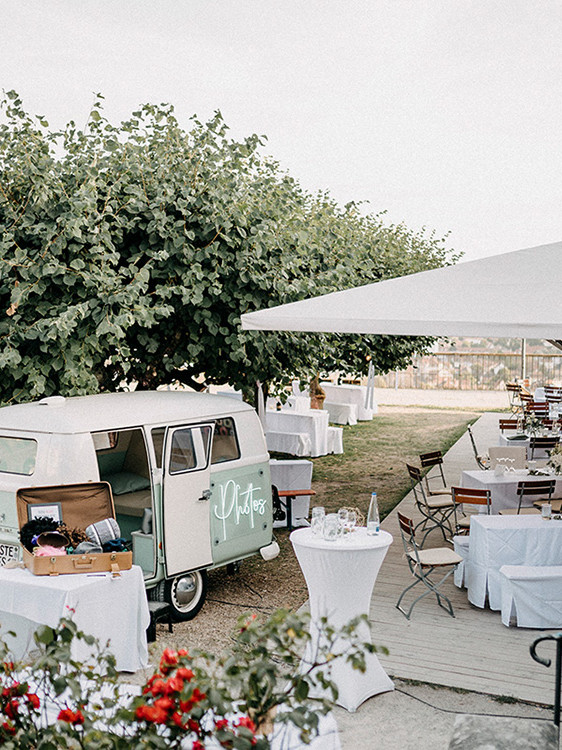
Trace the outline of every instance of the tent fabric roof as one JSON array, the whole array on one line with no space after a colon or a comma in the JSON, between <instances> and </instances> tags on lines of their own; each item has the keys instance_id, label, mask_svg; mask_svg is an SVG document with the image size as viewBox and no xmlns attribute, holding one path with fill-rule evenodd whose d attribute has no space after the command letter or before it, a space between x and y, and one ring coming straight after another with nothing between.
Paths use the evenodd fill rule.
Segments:
<instances>
[{"instance_id":1,"label":"tent fabric roof","mask_svg":"<svg viewBox=\"0 0 562 750\"><path fill-rule=\"evenodd\" d=\"M242 315L242 328L249 330L275 330L404 335L535 338L562 340L562 241L404 276Z\"/></svg>"}]
</instances>

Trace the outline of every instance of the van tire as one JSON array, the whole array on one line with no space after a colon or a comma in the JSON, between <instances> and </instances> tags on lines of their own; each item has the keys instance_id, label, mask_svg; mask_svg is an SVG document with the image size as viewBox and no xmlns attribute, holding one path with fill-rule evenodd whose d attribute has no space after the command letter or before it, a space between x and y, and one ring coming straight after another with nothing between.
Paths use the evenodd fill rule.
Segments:
<instances>
[{"instance_id":1,"label":"van tire","mask_svg":"<svg viewBox=\"0 0 562 750\"><path fill-rule=\"evenodd\" d=\"M154 598L158 601L164 601L170 603L172 619L177 622L188 621L194 618L202 607L206 599L208 583L207 571L201 570L179 575L161 582L155 589ZM186 591L192 584L195 588L192 595L185 596Z\"/></svg>"}]
</instances>

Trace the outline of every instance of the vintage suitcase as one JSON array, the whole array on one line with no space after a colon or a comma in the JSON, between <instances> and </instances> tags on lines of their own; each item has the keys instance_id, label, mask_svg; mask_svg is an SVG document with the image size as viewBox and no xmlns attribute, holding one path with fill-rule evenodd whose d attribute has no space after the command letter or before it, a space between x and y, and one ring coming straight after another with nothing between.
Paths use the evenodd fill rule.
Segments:
<instances>
[{"instance_id":1,"label":"vintage suitcase","mask_svg":"<svg viewBox=\"0 0 562 750\"><path fill-rule=\"evenodd\" d=\"M52 486L39 486L19 489L16 494L18 521L20 529L29 519L29 507L36 505L48 506L53 505L60 509L61 521L71 528L77 527L85 529L89 525L110 517L115 518L114 506L111 488L108 482L87 482L89 483ZM128 551L45 557L36 557L23 548L23 560L26 567L35 575L48 575L71 574L89 572L111 572L115 574L132 567L132 552Z\"/></svg>"}]
</instances>

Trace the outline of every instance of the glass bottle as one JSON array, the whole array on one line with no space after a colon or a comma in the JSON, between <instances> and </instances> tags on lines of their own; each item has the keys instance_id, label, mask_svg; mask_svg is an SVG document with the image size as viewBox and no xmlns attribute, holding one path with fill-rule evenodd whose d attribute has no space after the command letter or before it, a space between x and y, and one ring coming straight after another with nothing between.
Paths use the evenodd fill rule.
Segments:
<instances>
[{"instance_id":1,"label":"glass bottle","mask_svg":"<svg viewBox=\"0 0 562 750\"><path fill-rule=\"evenodd\" d=\"M367 518L367 535L377 535L380 531L380 522L378 505L376 492L372 492L371 497Z\"/></svg>"}]
</instances>

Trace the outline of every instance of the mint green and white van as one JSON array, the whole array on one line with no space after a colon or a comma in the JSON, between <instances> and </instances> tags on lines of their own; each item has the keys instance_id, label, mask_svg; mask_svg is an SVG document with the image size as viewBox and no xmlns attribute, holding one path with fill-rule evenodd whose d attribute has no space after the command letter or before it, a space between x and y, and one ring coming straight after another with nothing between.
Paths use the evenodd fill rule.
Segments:
<instances>
[{"instance_id":1,"label":"mint green and white van","mask_svg":"<svg viewBox=\"0 0 562 750\"><path fill-rule=\"evenodd\" d=\"M57 396L34 402L0 408L0 565L20 555L15 492L22 487L63 485L105 480L111 484L120 534L132 543L133 563L143 568L146 585L154 599L169 601L176 620L188 620L195 616L205 601L208 569L233 564L260 551L265 560L274 558L279 549L272 535L272 498L268 454L261 424L254 409L241 401L216 395L174 391L155 391L96 395L66 398Z\"/></svg>"}]
</instances>

